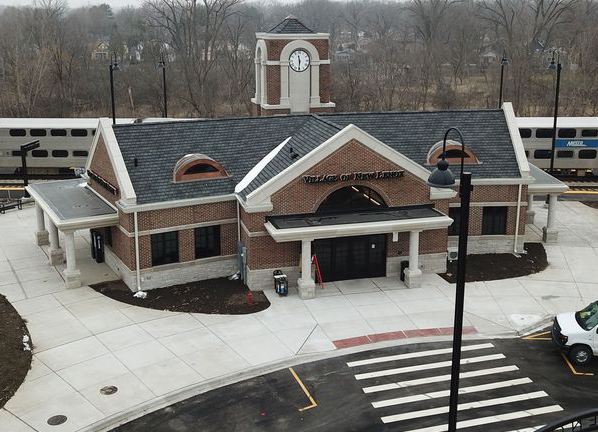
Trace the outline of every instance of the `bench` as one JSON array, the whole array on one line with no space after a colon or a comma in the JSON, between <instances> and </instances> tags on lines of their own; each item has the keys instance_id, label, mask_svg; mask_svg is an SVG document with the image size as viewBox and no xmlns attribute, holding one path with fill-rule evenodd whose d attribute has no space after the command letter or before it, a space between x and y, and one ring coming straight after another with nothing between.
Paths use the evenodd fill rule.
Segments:
<instances>
[{"instance_id":1,"label":"bench","mask_svg":"<svg viewBox=\"0 0 598 432\"><path fill-rule=\"evenodd\" d=\"M7 210L9 210L17 208L22 211L22 200L20 199L15 200L17 201L11 201L0 203L0 214L4 214Z\"/></svg>"}]
</instances>

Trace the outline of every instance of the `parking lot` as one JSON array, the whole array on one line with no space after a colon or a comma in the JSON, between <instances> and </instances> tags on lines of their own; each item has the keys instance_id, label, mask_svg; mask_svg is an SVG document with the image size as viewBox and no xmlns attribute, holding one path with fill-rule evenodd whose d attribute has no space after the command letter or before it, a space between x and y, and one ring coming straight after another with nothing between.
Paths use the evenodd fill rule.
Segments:
<instances>
[{"instance_id":1,"label":"parking lot","mask_svg":"<svg viewBox=\"0 0 598 432\"><path fill-rule=\"evenodd\" d=\"M406 345L363 352L297 366L202 394L153 413L120 427L114 431L171 430L181 431L254 430L309 430L384 431L388 430L415 431L441 431L446 419L450 373L450 341L433 343ZM596 407L595 389L598 378L598 363L596 359L586 368L572 368L543 334L529 339L469 340L464 346L462 371L459 421L461 430L509 431L530 430L573 413Z\"/></svg>"}]
</instances>

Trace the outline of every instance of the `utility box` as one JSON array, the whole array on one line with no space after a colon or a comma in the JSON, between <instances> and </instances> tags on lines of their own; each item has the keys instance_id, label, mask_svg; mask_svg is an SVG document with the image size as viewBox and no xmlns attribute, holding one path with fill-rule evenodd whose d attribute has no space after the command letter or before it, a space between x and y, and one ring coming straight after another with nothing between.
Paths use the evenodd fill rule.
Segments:
<instances>
[{"instance_id":1,"label":"utility box","mask_svg":"<svg viewBox=\"0 0 598 432\"><path fill-rule=\"evenodd\" d=\"M409 266L409 261L401 261L400 266L400 279L401 281L405 281L405 271Z\"/></svg>"},{"instance_id":2,"label":"utility box","mask_svg":"<svg viewBox=\"0 0 598 432\"><path fill-rule=\"evenodd\" d=\"M280 270L276 270L273 272L274 282L274 287L276 292L281 296L286 296L288 293L288 280L287 275Z\"/></svg>"}]
</instances>

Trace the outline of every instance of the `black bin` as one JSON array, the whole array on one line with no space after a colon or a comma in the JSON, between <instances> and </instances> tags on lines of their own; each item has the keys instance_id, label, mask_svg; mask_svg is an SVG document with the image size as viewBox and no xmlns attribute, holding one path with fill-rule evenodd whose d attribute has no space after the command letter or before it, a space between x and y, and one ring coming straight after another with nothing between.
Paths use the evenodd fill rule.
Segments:
<instances>
[{"instance_id":1,"label":"black bin","mask_svg":"<svg viewBox=\"0 0 598 432\"><path fill-rule=\"evenodd\" d=\"M407 261L401 261L400 266L400 279L401 281L405 281L405 271L409 266L409 262Z\"/></svg>"}]
</instances>

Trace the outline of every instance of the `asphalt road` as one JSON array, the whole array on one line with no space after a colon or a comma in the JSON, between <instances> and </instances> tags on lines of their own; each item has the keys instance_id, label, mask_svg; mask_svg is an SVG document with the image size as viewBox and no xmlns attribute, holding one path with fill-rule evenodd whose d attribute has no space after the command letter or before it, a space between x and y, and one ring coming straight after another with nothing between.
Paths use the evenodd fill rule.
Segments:
<instances>
[{"instance_id":1,"label":"asphalt road","mask_svg":"<svg viewBox=\"0 0 598 432\"><path fill-rule=\"evenodd\" d=\"M116 428L113 432L154 431L370 431L413 431L446 423L446 414L441 410L448 405L448 396L432 392L447 391L450 353L431 355L429 351L450 348L450 342L406 345L358 353L297 366L293 369L317 405L306 409L312 404L290 370L286 369L201 394ZM470 422L459 430L472 431L508 431L538 426L586 409L597 408L598 359L580 373L595 373L595 376L574 374L561 355L549 341L513 339L483 341L467 341L465 345L476 345L462 357L475 357L471 364L462 365L462 371L478 376L461 380L461 388L471 387L472 392L460 396L459 403L472 405L459 413L459 421ZM534 411L552 406L553 412L506 421L494 421L486 425L476 424L494 416ZM391 355L402 355L406 359L348 366L348 362L368 363L374 359ZM497 403L484 407L475 404L489 398ZM380 389L400 380L401 389ZM483 371L516 368L492 374ZM397 366L404 369L390 371L389 375L378 376ZM389 406L374 407L372 403L381 401ZM472 349L484 344L491 346L483 349ZM560 405L563 410L554 411Z\"/></svg>"}]
</instances>

